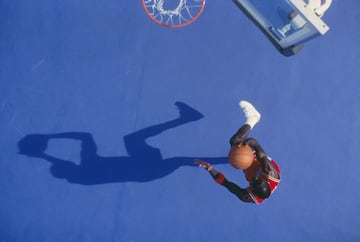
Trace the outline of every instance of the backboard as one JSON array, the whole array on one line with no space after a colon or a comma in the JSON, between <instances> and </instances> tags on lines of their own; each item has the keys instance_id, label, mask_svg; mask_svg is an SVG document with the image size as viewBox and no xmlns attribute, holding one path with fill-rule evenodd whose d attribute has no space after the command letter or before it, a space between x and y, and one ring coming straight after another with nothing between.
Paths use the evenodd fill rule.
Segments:
<instances>
[{"instance_id":1,"label":"backboard","mask_svg":"<svg viewBox=\"0 0 360 242\"><path fill-rule=\"evenodd\" d=\"M303 43L312 39L318 36L323 35L330 29L320 18L330 5L332 0L309 0L306 2L302 0L273 0L269 1L257 0L232 0L253 22L266 36L281 53L286 56L290 56L295 54L302 49Z\"/></svg>"}]
</instances>

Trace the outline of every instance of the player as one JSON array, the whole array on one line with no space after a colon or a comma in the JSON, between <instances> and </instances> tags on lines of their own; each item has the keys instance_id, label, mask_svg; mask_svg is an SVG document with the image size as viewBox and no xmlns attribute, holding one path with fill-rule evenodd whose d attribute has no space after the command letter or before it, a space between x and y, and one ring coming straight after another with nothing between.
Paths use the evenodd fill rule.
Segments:
<instances>
[{"instance_id":1,"label":"player","mask_svg":"<svg viewBox=\"0 0 360 242\"><path fill-rule=\"evenodd\" d=\"M230 145L233 146L245 145L245 144L249 145L254 152L254 159L250 167L249 167L243 171L246 179L249 183L248 188L242 188L232 182L227 180L224 174L214 169L212 165L202 160L196 160L195 163L201 167L206 169L213 178L215 182L223 186L238 197L242 201L251 203L260 204L272 194L277 187L280 181L280 170L276 162L266 155L266 154L255 138L248 138L249 131L251 130L260 119L261 115L252 104L246 101L240 101L239 104L245 114L246 120L245 124L230 138Z\"/></svg>"}]
</instances>

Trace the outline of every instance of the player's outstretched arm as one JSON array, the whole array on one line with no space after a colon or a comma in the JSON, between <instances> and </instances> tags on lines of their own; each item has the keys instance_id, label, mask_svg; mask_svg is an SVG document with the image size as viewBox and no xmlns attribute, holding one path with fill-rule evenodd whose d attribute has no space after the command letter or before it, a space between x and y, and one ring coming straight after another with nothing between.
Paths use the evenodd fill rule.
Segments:
<instances>
[{"instance_id":1,"label":"player's outstretched arm","mask_svg":"<svg viewBox=\"0 0 360 242\"><path fill-rule=\"evenodd\" d=\"M200 160L195 160L195 164L198 165L198 166L203 168L210 172L210 171L214 170L212 166L210 166L212 165L204 161Z\"/></svg>"},{"instance_id":2,"label":"player's outstretched arm","mask_svg":"<svg viewBox=\"0 0 360 242\"><path fill-rule=\"evenodd\" d=\"M254 202L249 194L247 190L240 187L234 183L228 181L224 175L213 168L212 165L204 161L200 160L196 160L195 162L198 166L203 168L207 170L213 178L215 182L225 187L232 193L238 197L241 201L253 203Z\"/></svg>"}]
</instances>

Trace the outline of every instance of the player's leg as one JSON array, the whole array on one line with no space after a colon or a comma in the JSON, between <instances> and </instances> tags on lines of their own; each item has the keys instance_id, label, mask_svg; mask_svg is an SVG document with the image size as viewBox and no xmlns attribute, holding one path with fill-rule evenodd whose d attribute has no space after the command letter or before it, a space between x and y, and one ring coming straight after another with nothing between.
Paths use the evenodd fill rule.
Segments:
<instances>
[{"instance_id":1,"label":"player's leg","mask_svg":"<svg viewBox=\"0 0 360 242\"><path fill-rule=\"evenodd\" d=\"M245 124L231 137L230 142L231 145L238 145L244 141L247 137L250 131L260 119L261 115L260 114L255 108L252 104L246 101L243 100L239 102L239 105L244 113L246 120Z\"/></svg>"},{"instance_id":2,"label":"player's leg","mask_svg":"<svg viewBox=\"0 0 360 242\"><path fill-rule=\"evenodd\" d=\"M251 129L255 126L257 122L259 122L261 115L260 114L252 104L246 101L243 100L239 102L239 105L243 111L245 115L246 119L246 124L250 125Z\"/></svg>"},{"instance_id":3,"label":"player's leg","mask_svg":"<svg viewBox=\"0 0 360 242\"><path fill-rule=\"evenodd\" d=\"M246 140L249 133L251 129L250 125L246 124L245 124L231 137L230 142L230 144L231 146L238 145L245 141Z\"/></svg>"}]
</instances>

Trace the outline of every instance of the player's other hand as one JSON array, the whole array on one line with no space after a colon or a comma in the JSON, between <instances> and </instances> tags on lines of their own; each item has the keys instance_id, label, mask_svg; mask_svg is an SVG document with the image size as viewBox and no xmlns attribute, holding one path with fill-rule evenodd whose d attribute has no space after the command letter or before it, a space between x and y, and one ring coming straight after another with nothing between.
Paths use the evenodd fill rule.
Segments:
<instances>
[{"instance_id":1,"label":"player's other hand","mask_svg":"<svg viewBox=\"0 0 360 242\"><path fill-rule=\"evenodd\" d=\"M213 169L213 167L211 166L212 165L204 161L200 160L195 160L195 164L199 165L198 166L203 168L209 171Z\"/></svg>"}]
</instances>

